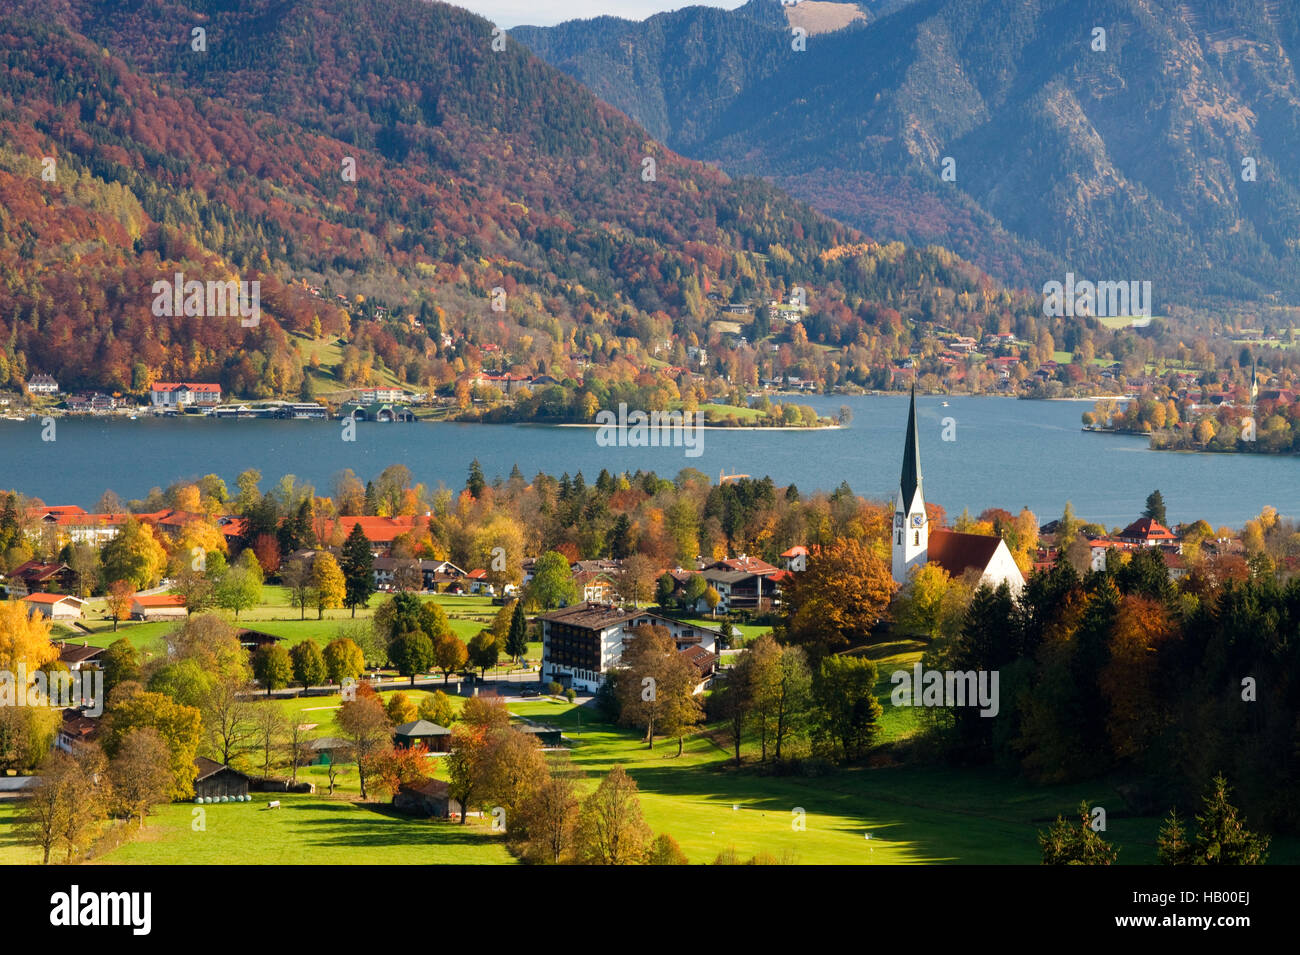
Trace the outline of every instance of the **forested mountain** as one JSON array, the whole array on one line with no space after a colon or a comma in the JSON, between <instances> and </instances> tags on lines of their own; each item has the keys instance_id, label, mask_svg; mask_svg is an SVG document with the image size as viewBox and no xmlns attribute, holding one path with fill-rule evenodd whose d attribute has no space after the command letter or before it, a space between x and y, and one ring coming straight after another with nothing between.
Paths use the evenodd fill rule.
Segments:
<instances>
[{"instance_id":1,"label":"forested mountain","mask_svg":"<svg viewBox=\"0 0 1300 955\"><path fill-rule=\"evenodd\" d=\"M1097 280L1152 280L1157 302L1200 302L1205 296L1300 301L1300 175L1293 160L1300 146L1300 83L1292 60L1300 47L1300 7L1263 0L919 0L875 18L807 39L806 52L795 52L778 0L753 0L730 14L696 7L636 22L601 20L514 30L515 36L684 152L736 173L761 174L827 212L880 238L942 243L1002 278L1037 289L1068 268ZM952 157L955 181L942 178L945 157Z\"/></svg>"},{"instance_id":2,"label":"forested mountain","mask_svg":"<svg viewBox=\"0 0 1300 955\"><path fill-rule=\"evenodd\" d=\"M638 375L653 342L706 340L706 296L766 301L804 282L848 321L899 329L908 314L934 314L937 297L990 287L986 276L942 250L887 250L757 180L739 180L680 156L506 36L494 50L492 24L457 8L414 0L244 0L235 4L215 0L13 0L0 13L0 388L37 371L53 372L64 386L141 390L157 379L220 380L229 391L250 396L292 394L308 374L300 342L338 335L353 384L380 365L402 381L433 388L480 364L488 343L514 367L564 376ZM178 272L188 279L261 280L263 320L253 329L228 319L153 316L151 283ZM506 290L505 311L492 311L489 297L496 286Z\"/></svg>"}]
</instances>

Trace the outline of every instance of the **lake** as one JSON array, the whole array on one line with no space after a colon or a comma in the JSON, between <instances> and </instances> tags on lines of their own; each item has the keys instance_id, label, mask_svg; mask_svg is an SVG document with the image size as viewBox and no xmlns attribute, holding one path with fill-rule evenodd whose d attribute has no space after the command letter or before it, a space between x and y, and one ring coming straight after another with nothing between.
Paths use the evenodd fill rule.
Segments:
<instances>
[{"instance_id":1,"label":"lake","mask_svg":"<svg viewBox=\"0 0 1300 955\"><path fill-rule=\"evenodd\" d=\"M845 480L859 495L893 498L899 477L907 409L906 396L818 397L797 398L829 416L846 404L854 417L846 429L804 431L706 430L700 457L686 457L684 448L601 447L594 429L532 425L357 423L354 442L343 442L340 422L262 420L58 418L55 441L42 441L39 420L0 421L0 488L91 508L107 488L126 498L143 498L152 487L216 472L232 486L239 471L253 466L262 472L264 490L288 472L328 493L335 473L349 467L365 481L393 462L408 465L417 481L459 489L475 456L489 479L507 476L516 462L525 475L582 471L589 484L600 471L651 469L670 477L691 466L717 480L720 470L794 483L803 491L834 488ZM988 507L1030 508L1044 521L1059 516L1067 499L1080 517L1113 526L1136 519L1150 490L1161 489L1172 522L1199 519L1238 527L1270 503L1286 516L1300 516L1300 462L1295 457L1152 452L1143 437L1082 432L1080 416L1091 403L936 395L917 399L925 493L954 517L967 507L974 514Z\"/></svg>"}]
</instances>

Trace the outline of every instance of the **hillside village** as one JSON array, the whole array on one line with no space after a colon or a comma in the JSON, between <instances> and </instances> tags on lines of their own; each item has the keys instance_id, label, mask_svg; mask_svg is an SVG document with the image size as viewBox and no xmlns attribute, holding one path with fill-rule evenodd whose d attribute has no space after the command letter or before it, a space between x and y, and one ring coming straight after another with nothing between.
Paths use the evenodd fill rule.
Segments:
<instances>
[{"instance_id":1,"label":"hillside village","mask_svg":"<svg viewBox=\"0 0 1300 955\"><path fill-rule=\"evenodd\" d=\"M827 346L824 307L817 289L797 287L776 300L731 302L718 290L703 296L703 332L648 340L610 367L602 356L577 351L562 363L535 363L506 344L476 340L467 315L461 332L441 310L405 314L374 299L356 303L334 294L345 324L363 323L375 335L393 328L440 359L440 374L406 382L345 340L305 339L297 344L314 363L324 349L340 354L340 364L308 376L296 400L228 392L213 381L152 381L139 392L68 390L48 373L32 373L19 392L0 392L0 409L17 419L33 413L124 416L198 414L237 418L353 418L360 421L588 421L617 396L639 406L701 410L709 424L812 426L828 422L782 395L903 391L915 386L925 393L1005 395L1026 398L1106 396L1106 400L1128 404L1125 421L1115 422L1120 404L1102 404L1086 426L1104 430L1168 431L1152 446L1220 450L1295 450L1296 380L1289 338L1246 328L1231 333L1212 350L1202 341L1163 355L1145 338L1146 329L1097 325L1083 334L1071 328L1060 352L1049 320L1024 315L1022 303L1012 308L1025 335L1007 331L966 333L970 325L914 322L909 334L880 338L861 330L857 345ZM1266 440L1249 447L1237 441L1234 427L1198 426L1200 421L1240 403L1253 386L1271 423ZM1243 341L1256 342L1225 361L1215 353ZM305 293L323 303L331 298L328 288L306 284ZM1108 336L1123 360L1099 351ZM1276 366L1273 371L1257 364L1260 353Z\"/></svg>"}]
</instances>

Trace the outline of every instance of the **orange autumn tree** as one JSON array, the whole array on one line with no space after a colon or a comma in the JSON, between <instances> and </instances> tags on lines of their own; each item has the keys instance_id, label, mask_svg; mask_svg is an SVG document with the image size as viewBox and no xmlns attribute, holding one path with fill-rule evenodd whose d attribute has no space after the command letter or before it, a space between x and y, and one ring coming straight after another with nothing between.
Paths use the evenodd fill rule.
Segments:
<instances>
[{"instance_id":1,"label":"orange autumn tree","mask_svg":"<svg viewBox=\"0 0 1300 955\"><path fill-rule=\"evenodd\" d=\"M793 577L782 594L787 613L785 632L787 641L804 646L815 659L864 641L872 629L885 615L895 587L889 566L868 546L850 537L824 546L816 557L810 560L806 571Z\"/></svg>"},{"instance_id":2,"label":"orange autumn tree","mask_svg":"<svg viewBox=\"0 0 1300 955\"><path fill-rule=\"evenodd\" d=\"M1108 661L1099 676L1100 687L1109 707L1107 730L1115 755L1122 759L1130 759L1139 755L1167 721L1156 686L1158 652L1173 630L1165 606L1158 601L1136 596L1124 596L1121 601L1112 629Z\"/></svg>"},{"instance_id":3,"label":"orange autumn tree","mask_svg":"<svg viewBox=\"0 0 1300 955\"><path fill-rule=\"evenodd\" d=\"M136 591L134 587L129 581L120 579L113 582L108 588L105 599L108 611L114 622L114 632L116 632L118 621L130 614L132 604L136 595Z\"/></svg>"}]
</instances>

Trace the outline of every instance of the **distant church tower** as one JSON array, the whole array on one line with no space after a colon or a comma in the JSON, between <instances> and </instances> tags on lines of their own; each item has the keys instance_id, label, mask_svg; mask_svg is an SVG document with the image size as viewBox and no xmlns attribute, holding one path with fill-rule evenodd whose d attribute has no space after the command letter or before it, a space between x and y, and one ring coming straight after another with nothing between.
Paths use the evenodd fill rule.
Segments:
<instances>
[{"instance_id":1,"label":"distant church tower","mask_svg":"<svg viewBox=\"0 0 1300 955\"><path fill-rule=\"evenodd\" d=\"M899 492L896 499L894 529L892 543L892 577L899 584L906 582L909 569L926 563L929 540L929 530L923 494L915 402L915 390L913 386L911 397Z\"/></svg>"}]
</instances>

